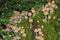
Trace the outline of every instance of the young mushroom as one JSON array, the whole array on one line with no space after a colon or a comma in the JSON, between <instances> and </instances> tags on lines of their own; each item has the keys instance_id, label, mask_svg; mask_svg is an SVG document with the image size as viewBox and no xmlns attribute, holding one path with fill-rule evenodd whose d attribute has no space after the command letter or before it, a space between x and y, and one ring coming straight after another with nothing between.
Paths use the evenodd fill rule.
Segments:
<instances>
[{"instance_id":1,"label":"young mushroom","mask_svg":"<svg viewBox=\"0 0 60 40\"><path fill-rule=\"evenodd\" d=\"M34 32L36 33L36 37L37 35L38 29L35 29Z\"/></svg>"}]
</instances>

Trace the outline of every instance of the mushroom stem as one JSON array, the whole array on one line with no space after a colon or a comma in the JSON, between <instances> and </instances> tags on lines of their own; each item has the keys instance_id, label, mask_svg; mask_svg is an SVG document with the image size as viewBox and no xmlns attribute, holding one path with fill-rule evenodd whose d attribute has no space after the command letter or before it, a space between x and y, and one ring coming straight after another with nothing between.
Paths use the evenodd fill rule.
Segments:
<instances>
[{"instance_id":1,"label":"mushroom stem","mask_svg":"<svg viewBox=\"0 0 60 40\"><path fill-rule=\"evenodd\" d=\"M30 23L30 30L32 27L32 23Z\"/></svg>"},{"instance_id":2,"label":"mushroom stem","mask_svg":"<svg viewBox=\"0 0 60 40\"><path fill-rule=\"evenodd\" d=\"M36 31L36 35L37 37L37 33Z\"/></svg>"}]
</instances>

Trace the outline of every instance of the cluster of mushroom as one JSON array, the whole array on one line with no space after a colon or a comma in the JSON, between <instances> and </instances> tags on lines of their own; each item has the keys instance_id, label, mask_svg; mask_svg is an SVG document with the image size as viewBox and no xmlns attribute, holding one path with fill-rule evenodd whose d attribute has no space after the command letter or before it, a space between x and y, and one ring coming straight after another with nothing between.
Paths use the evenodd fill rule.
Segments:
<instances>
[{"instance_id":1,"label":"cluster of mushroom","mask_svg":"<svg viewBox=\"0 0 60 40\"><path fill-rule=\"evenodd\" d=\"M13 40L20 40L21 39L19 35L23 35L21 36L25 38L24 39L26 38L26 34L23 26L22 27L18 27L15 25L8 25L8 27L4 30L1 31L10 32L12 29L12 34L16 35L13 37L12 36ZM10 37L13 35L9 34L9 38ZM3 36L4 38L6 37L4 36Z\"/></svg>"},{"instance_id":2,"label":"cluster of mushroom","mask_svg":"<svg viewBox=\"0 0 60 40\"><path fill-rule=\"evenodd\" d=\"M53 2L48 2L48 4L46 4L46 5L42 7L42 11L44 12L45 18L44 20L43 18L43 22L47 22L47 17L49 21L50 18L51 20L51 16L50 13L51 15L54 11L54 9L58 8L55 3L55 1L51 1ZM55 19L55 16L52 18Z\"/></svg>"},{"instance_id":3,"label":"cluster of mushroom","mask_svg":"<svg viewBox=\"0 0 60 40\"><path fill-rule=\"evenodd\" d=\"M20 23L21 20L25 18L26 19L29 17L37 15L36 14L36 12L34 8L32 8L30 12L26 11L18 12L20 11L13 10L14 14L15 15L10 18L14 23Z\"/></svg>"},{"instance_id":4,"label":"cluster of mushroom","mask_svg":"<svg viewBox=\"0 0 60 40\"><path fill-rule=\"evenodd\" d=\"M36 28L34 31L36 34L35 38L38 40L44 40L44 35L41 28Z\"/></svg>"},{"instance_id":5,"label":"cluster of mushroom","mask_svg":"<svg viewBox=\"0 0 60 40\"><path fill-rule=\"evenodd\" d=\"M14 11L14 15L10 17L10 21L15 22L13 23L18 23L22 20L20 19L21 15L20 12L14 10L13 13Z\"/></svg>"},{"instance_id":6,"label":"cluster of mushroom","mask_svg":"<svg viewBox=\"0 0 60 40\"><path fill-rule=\"evenodd\" d=\"M44 11L44 15L48 15L50 11L51 14L52 12L53 14L54 8L58 8L55 3L55 1L51 1L53 2L49 2L44 6L42 8L43 13Z\"/></svg>"},{"instance_id":7,"label":"cluster of mushroom","mask_svg":"<svg viewBox=\"0 0 60 40\"><path fill-rule=\"evenodd\" d=\"M36 12L34 8L32 8L31 11L27 12L29 11L22 11L21 13L24 18L27 19L28 17L35 16Z\"/></svg>"}]
</instances>

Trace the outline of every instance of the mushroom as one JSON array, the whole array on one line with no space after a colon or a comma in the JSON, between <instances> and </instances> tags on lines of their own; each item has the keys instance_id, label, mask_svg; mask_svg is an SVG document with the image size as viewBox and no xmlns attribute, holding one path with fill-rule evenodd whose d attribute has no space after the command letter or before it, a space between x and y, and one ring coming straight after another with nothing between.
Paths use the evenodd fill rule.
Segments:
<instances>
[{"instance_id":1,"label":"mushroom","mask_svg":"<svg viewBox=\"0 0 60 40\"><path fill-rule=\"evenodd\" d=\"M44 12L45 17L47 14L48 16L48 11L46 9Z\"/></svg>"},{"instance_id":2,"label":"mushroom","mask_svg":"<svg viewBox=\"0 0 60 40\"><path fill-rule=\"evenodd\" d=\"M53 16L53 20L54 19L57 17Z\"/></svg>"},{"instance_id":3,"label":"mushroom","mask_svg":"<svg viewBox=\"0 0 60 40\"><path fill-rule=\"evenodd\" d=\"M20 37L16 36L11 40L20 40Z\"/></svg>"},{"instance_id":4,"label":"mushroom","mask_svg":"<svg viewBox=\"0 0 60 40\"><path fill-rule=\"evenodd\" d=\"M32 16L32 13L30 12L29 11L28 16Z\"/></svg>"},{"instance_id":5,"label":"mushroom","mask_svg":"<svg viewBox=\"0 0 60 40\"><path fill-rule=\"evenodd\" d=\"M25 16L25 19L28 19L28 16Z\"/></svg>"},{"instance_id":6,"label":"mushroom","mask_svg":"<svg viewBox=\"0 0 60 40\"><path fill-rule=\"evenodd\" d=\"M47 22L47 20L45 19L43 19L43 22Z\"/></svg>"},{"instance_id":7,"label":"mushroom","mask_svg":"<svg viewBox=\"0 0 60 40\"><path fill-rule=\"evenodd\" d=\"M29 22L32 23L33 21L33 19L31 18L29 18Z\"/></svg>"},{"instance_id":8,"label":"mushroom","mask_svg":"<svg viewBox=\"0 0 60 40\"><path fill-rule=\"evenodd\" d=\"M26 33L23 33L22 36L25 37L26 37Z\"/></svg>"},{"instance_id":9,"label":"mushroom","mask_svg":"<svg viewBox=\"0 0 60 40\"><path fill-rule=\"evenodd\" d=\"M43 24L41 27L42 28L44 28Z\"/></svg>"},{"instance_id":10,"label":"mushroom","mask_svg":"<svg viewBox=\"0 0 60 40\"><path fill-rule=\"evenodd\" d=\"M39 31L39 35L43 34L42 33L42 31Z\"/></svg>"},{"instance_id":11,"label":"mushroom","mask_svg":"<svg viewBox=\"0 0 60 40\"><path fill-rule=\"evenodd\" d=\"M27 33L23 33L22 35L24 38L24 40L25 40L26 34Z\"/></svg>"},{"instance_id":12,"label":"mushroom","mask_svg":"<svg viewBox=\"0 0 60 40\"><path fill-rule=\"evenodd\" d=\"M59 34L60 36L60 31Z\"/></svg>"},{"instance_id":13,"label":"mushroom","mask_svg":"<svg viewBox=\"0 0 60 40\"><path fill-rule=\"evenodd\" d=\"M39 20L37 20L37 23L39 23Z\"/></svg>"},{"instance_id":14,"label":"mushroom","mask_svg":"<svg viewBox=\"0 0 60 40\"><path fill-rule=\"evenodd\" d=\"M36 12L34 8L32 8L31 11L33 13L35 13Z\"/></svg>"},{"instance_id":15,"label":"mushroom","mask_svg":"<svg viewBox=\"0 0 60 40\"><path fill-rule=\"evenodd\" d=\"M41 28L38 28L38 31L41 31Z\"/></svg>"},{"instance_id":16,"label":"mushroom","mask_svg":"<svg viewBox=\"0 0 60 40\"><path fill-rule=\"evenodd\" d=\"M52 1L53 5L55 2L56 1Z\"/></svg>"},{"instance_id":17,"label":"mushroom","mask_svg":"<svg viewBox=\"0 0 60 40\"><path fill-rule=\"evenodd\" d=\"M48 16L48 19L51 19L51 16Z\"/></svg>"},{"instance_id":18,"label":"mushroom","mask_svg":"<svg viewBox=\"0 0 60 40\"><path fill-rule=\"evenodd\" d=\"M20 33L23 34L25 32L21 30Z\"/></svg>"},{"instance_id":19,"label":"mushroom","mask_svg":"<svg viewBox=\"0 0 60 40\"><path fill-rule=\"evenodd\" d=\"M35 29L34 32L36 33L36 37L37 35L38 29Z\"/></svg>"}]
</instances>

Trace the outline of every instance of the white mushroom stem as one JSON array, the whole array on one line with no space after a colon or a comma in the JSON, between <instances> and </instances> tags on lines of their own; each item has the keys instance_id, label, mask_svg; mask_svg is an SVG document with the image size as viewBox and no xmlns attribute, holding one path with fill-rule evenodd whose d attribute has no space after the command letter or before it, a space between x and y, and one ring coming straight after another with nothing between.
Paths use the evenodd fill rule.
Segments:
<instances>
[{"instance_id":1,"label":"white mushroom stem","mask_svg":"<svg viewBox=\"0 0 60 40\"><path fill-rule=\"evenodd\" d=\"M32 23L30 23L30 30L32 27Z\"/></svg>"},{"instance_id":2,"label":"white mushroom stem","mask_svg":"<svg viewBox=\"0 0 60 40\"><path fill-rule=\"evenodd\" d=\"M36 31L36 35L37 37L37 33Z\"/></svg>"}]
</instances>

